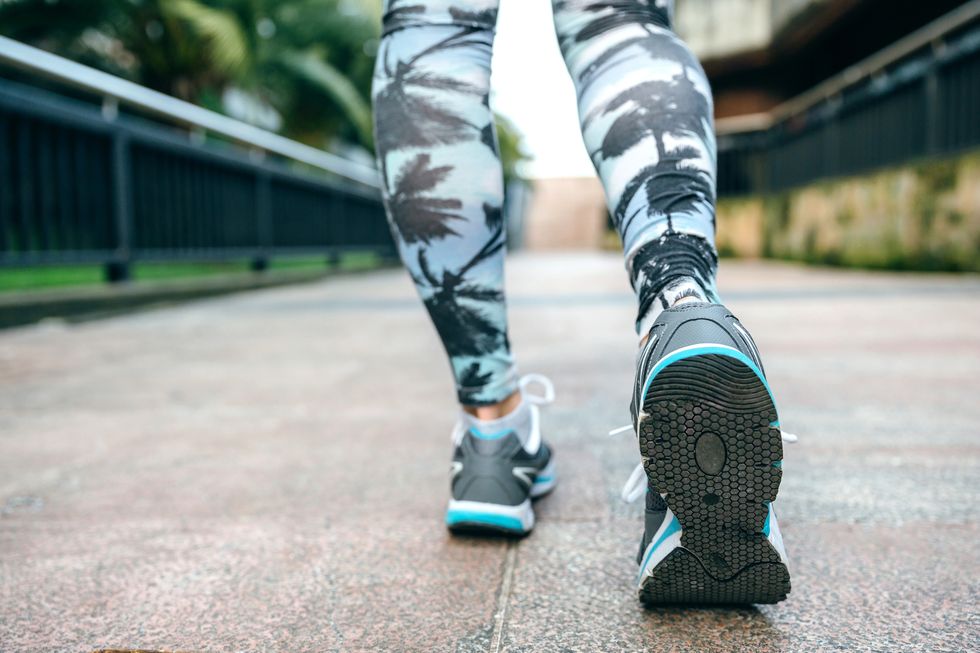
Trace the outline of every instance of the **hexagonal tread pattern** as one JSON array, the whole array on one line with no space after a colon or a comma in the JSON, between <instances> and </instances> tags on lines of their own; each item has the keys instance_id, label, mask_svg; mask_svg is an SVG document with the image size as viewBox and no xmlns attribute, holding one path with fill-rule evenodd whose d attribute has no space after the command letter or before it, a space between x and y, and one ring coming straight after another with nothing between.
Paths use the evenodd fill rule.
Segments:
<instances>
[{"instance_id":1,"label":"hexagonal tread pattern","mask_svg":"<svg viewBox=\"0 0 980 653\"><path fill-rule=\"evenodd\" d=\"M788 570L784 564L766 563L751 565L727 581L719 581L708 573L693 554L683 549L675 549L657 566L654 576L647 579L640 591L640 598L646 604L651 605L696 603L702 605L734 605L776 603L786 598L790 585Z\"/></svg>"},{"instance_id":2,"label":"hexagonal tread pattern","mask_svg":"<svg viewBox=\"0 0 980 653\"><path fill-rule=\"evenodd\" d=\"M640 590L641 599L649 603L772 603L783 599L790 589L788 571L762 531L768 512L768 504L776 498L782 471L773 464L782 459L782 444L777 422L776 408L765 385L752 369L738 359L720 354L703 354L676 361L659 372L645 395L639 431L640 448L647 473L682 526L681 547L664 558Z\"/></svg>"}]
</instances>

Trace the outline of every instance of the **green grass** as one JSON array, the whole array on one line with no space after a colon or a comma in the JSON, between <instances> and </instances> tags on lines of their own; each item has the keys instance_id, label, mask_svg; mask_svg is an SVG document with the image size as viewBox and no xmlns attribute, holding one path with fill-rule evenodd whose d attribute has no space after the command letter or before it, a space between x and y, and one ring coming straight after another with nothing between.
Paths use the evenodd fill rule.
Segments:
<instances>
[{"instance_id":1,"label":"green grass","mask_svg":"<svg viewBox=\"0 0 980 653\"><path fill-rule=\"evenodd\" d=\"M0 293L30 291L55 288L94 286L105 285L102 265L80 265L48 266L32 268L0 268ZM251 274L248 261L243 260L206 262L136 263L132 269L134 282L185 279L220 275ZM271 260L269 270L276 271L327 270L326 256L301 256ZM352 271L368 269L378 266L379 260L376 254L367 252L354 252L341 256L339 270Z\"/></svg>"},{"instance_id":2,"label":"green grass","mask_svg":"<svg viewBox=\"0 0 980 653\"><path fill-rule=\"evenodd\" d=\"M22 291L67 286L82 286L98 284L102 282L103 272L100 266L79 265L75 266L64 266L23 269L0 269L0 292Z\"/></svg>"}]
</instances>

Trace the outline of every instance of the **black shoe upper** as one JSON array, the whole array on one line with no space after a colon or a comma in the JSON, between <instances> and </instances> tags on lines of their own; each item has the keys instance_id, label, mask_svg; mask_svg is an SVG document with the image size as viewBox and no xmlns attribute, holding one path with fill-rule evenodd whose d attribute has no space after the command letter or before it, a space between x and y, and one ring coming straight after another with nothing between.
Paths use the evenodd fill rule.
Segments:
<instances>
[{"instance_id":1,"label":"black shoe upper","mask_svg":"<svg viewBox=\"0 0 980 653\"><path fill-rule=\"evenodd\" d=\"M635 389L630 408L634 427L642 400L641 394L648 374L661 358L680 348L703 343L720 344L737 349L753 360L764 375L764 369L756 346L748 332L731 312L723 305L698 302L684 304L663 311L648 333L648 339L638 357L635 381Z\"/></svg>"},{"instance_id":2,"label":"black shoe upper","mask_svg":"<svg viewBox=\"0 0 980 653\"><path fill-rule=\"evenodd\" d=\"M535 454L530 454L524 449L516 434L512 432L499 438L490 439L478 437L471 431L466 431L454 452L451 486L453 499L514 506L523 503L530 495L532 486L537 476L548 464L552 453L543 441Z\"/></svg>"}]
</instances>

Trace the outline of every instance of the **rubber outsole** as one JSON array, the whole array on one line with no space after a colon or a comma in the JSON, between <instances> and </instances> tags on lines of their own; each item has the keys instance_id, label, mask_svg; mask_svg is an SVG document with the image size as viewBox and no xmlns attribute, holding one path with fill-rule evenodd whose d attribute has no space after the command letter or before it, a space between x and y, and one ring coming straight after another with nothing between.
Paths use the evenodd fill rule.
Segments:
<instances>
[{"instance_id":1,"label":"rubber outsole","mask_svg":"<svg viewBox=\"0 0 980 653\"><path fill-rule=\"evenodd\" d=\"M775 405L766 385L750 366L734 356L712 353L694 355L672 362L657 373L646 392L639 427L639 444L646 471L683 528L679 547L666 556L640 583L639 598L646 604L732 604L773 603L783 600L790 591L789 571L763 532L770 504L775 499L781 479L782 444Z\"/></svg>"},{"instance_id":2,"label":"rubber outsole","mask_svg":"<svg viewBox=\"0 0 980 653\"><path fill-rule=\"evenodd\" d=\"M472 521L462 521L447 526L448 530L455 535L491 536L500 536L514 538L522 538L532 531L517 530L480 522Z\"/></svg>"}]
</instances>

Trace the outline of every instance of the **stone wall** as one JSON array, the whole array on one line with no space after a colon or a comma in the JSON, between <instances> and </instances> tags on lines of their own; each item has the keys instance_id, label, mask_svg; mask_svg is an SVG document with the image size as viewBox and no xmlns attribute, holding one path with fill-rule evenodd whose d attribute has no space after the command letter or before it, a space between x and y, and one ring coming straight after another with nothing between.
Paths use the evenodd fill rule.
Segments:
<instances>
[{"instance_id":1,"label":"stone wall","mask_svg":"<svg viewBox=\"0 0 980 653\"><path fill-rule=\"evenodd\" d=\"M602 246L607 220L604 193L597 177L570 178L545 178L533 180L530 200L527 210L524 238L524 246L533 250L559 250L596 249Z\"/></svg>"},{"instance_id":2,"label":"stone wall","mask_svg":"<svg viewBox=\"0 0 980 653\"><path fill-rule=\"evenodd\" d=\"M723 199L718 204L718 245L721 255L749 257L768 257L860 267L932 270L980 270L980 151L974 151L955 158L921 162L860 176L824 181L770 196Z\"/></svg>"},{"instance_id":3,"label":"stone wall","mask_svg":"<svg viewBox=\"0 0 980 653\"><path fill-rule=\"evenodd\" d=\"M772 8L770 0L682 0L676 3L674 27L700 59L722 57L766 47L772 39ZM732 29L732 25L738 25L738 29Z\"/></svg>"}]
</instances>

